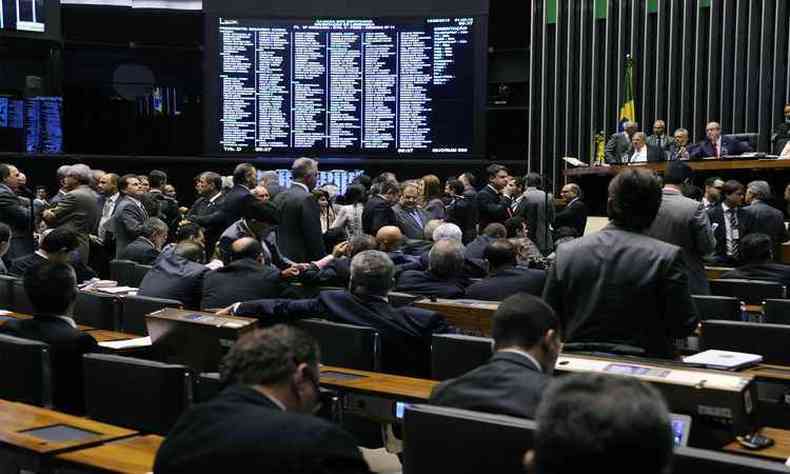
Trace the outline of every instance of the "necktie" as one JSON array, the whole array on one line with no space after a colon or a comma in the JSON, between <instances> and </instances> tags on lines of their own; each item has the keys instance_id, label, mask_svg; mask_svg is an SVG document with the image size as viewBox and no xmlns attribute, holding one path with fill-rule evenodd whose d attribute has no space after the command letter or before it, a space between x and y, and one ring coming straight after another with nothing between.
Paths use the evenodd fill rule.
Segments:
<instances>
[{"instance_id":1,"label":"necktie","mask_svg":"<svg viewBox=\"0 0 790 474\"><path fill-rule=\"evenodd\" d=\"M420 228L423 228L423 223L418 211L416 209L412 211L412 216L415 221Z\"/></svg>"},{"instance_id":2,"label":"necktie","mask_svg":"<svg viewBox=\"0 0 790 474\"><path fill-rule=\"evenodd\" d=\"M718 143L718 142L714 144L715 148L715 155L716 157L720 157L720 147Z\"/></svg>"},{"instance_id":3,"label":"necktie","mask_svg":"<svg viewBox=\"0 0 790 474\"><path fill-rule=\"evenodd\" d=\"M113 208L113 201L108 198L105 201L102 212L102 216L100 221L99 232L99 238L103 240L105 236L107 222L111 216Z\"/></svg>"},{"instance_id":4,"label":"necktie","mask_svg":"<svg viewBox=\"0 0 790 474\"><path fill-rule=\"evenodd\" d=\"M730 208L732 209L728 209L730 225L731 240L730 255L734 258L739 258L739 237L738 220L737 215L734 208Z\"/></svg>"}]
</instances>

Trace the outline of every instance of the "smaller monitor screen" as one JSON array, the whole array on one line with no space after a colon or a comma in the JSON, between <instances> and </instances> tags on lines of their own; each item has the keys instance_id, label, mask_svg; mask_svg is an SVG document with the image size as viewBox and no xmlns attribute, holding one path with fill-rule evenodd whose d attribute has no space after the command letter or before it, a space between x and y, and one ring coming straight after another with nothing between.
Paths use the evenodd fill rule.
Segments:
<instances>
[{"instance_id":1,"label":"smaller monitor screen","mask_svg":"<svg viewBox=\"0 0 790 474\"><path fill-rule=\"evenodd\" d=\"M74 442L103 435L100 433L83 429L68 425L60 424L50 426L20 431L21 433L43 439L50 442Z\"/></svg>"},{"instance_id":2,"label":"smaller monitor screen","mask_svg":"<svg viewBox=\"0 0 790 474\"><path fill-rule=\"evenodd\" d=\"M55 154L63 152L62 109L62 98L52 96L26 97L24 105L25 151L29 153Z\"/></svg>"},{"instance_id":3,"label":"smaller monitor screen","mask_svg":"<svg viewBox=\"0 0 790 474\"><path fill-rule=\"evenodd\" d=\"M46 13L44 0L0 0L0 30L11 30L42 33L46 31Z\"/></svg>"},{"instance_id":4,"label":"smaller monitor screen","mask_svg":"<svg viewBox=\"0 0 790 474\"><path fill-rule=\"evenodd\" d=\"M365 172L358 169L356 170L339 170L319 171L318 186L319 187L329 184L335 185L338 189L338 195L344 195L348 187L356 178ZM279 185L285 188L290 187L291 179L291 173L290 169L276 169Z\"/></svg>"}]
</instances>

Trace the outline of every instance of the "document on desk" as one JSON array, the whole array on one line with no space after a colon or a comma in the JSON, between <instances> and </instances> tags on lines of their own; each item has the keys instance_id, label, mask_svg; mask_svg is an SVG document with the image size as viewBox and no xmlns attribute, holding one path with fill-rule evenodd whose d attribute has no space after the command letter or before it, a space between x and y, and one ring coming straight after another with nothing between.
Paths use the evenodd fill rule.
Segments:
<instances>
[{"instance_id":1,"label":"document on desk","mask_svg":"<svg viewBox=\"0 0 790 474\"><path fill-rule=\"evenodd\" d=\"M122 349L136 348L143 347L147 347L152 345L152 341L150 335L145 337L124 340L114 341L99 342L98 345L105 348L117 350Z\"/></svg>"},{"instance_id":2,"label":"document on desk","mask_svg":"<svg viewBox=\"0 0 790 474\"><path fill-rule=\"evenodd\" d=\"M96 291L104 292L106 293L113 294L128 293L133 291L137 291L137 288L126 286L118 286L114 287L105 287L95 288Z\"/></svg>"}]
</instances>

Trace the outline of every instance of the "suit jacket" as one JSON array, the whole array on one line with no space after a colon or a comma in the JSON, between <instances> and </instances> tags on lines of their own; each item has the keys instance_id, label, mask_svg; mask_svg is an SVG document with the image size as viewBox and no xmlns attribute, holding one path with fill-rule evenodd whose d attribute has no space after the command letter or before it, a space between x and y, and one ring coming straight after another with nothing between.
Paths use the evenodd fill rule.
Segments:
<instances>
[{"instance_id":1,"label":"suit jacket","mask_svg":"<svg viewBox=\"0 0 790 474\"><path fill-rule=\"evenodd\" d=\"M484 254L486 247L497 239L486 235L480 235L467 245L465 249L465 257L475 259L484 259Z\"/></svg>"},{"instance_id":2,"label":"suit jacket","mask_svg":"<svg viewBox=\"0 0 790 474\"><path fill-rule=\"evenodd\" d=\"M749 225L748 233L762 233L771 237L773 243L776 247L788 240L788 234L784 224L784 216L782 212L766 203L761 201L753 201L750 205L743 208L743 212L747 217L747 221Z\"/></svg>"},{"instance_id":3,"label":"suit jacket","mask_svg":"<svg viewBox=\"0 0 790 474\"><path fill-rule=\"evenodd\" d=\"M685 197L677 190L670 188L664 188L661 205L657 216L646 234L657 239L680 247L688 270L688 280L689 288L692 294L707 295L711 293L704 265L703 257L714 254L716 246L716 240L712 231L708 215L700 202Z\"/></svg>"},{"instance_id":4,"label":"suit jacket","mask_svg":"<svg viewBox=\"0 0 790 474\"><path fill-rule=\"evenodd\" d=\"M0 222L7 224L11 228L12 236L9 249L4 258L8 264L15 259L33 253L33 243L31 237L30 220L31 218L30 209L24 206L19 196L5 184L0 183Z\"/></svg>"},{"instance_id":5,"label":"suit jacket","mask_svg":"<svg viewBox=\"0 0 790 474\"><path fill-rule=\"evenodd\" d=\"M216 270L207 272L204 277L202 293L202 308L223 308L233 303L266 298L277 298L284 297L291 293L288 285L281 279L279 270L272 266L261 264L252 259L247 258L234 261Z\"/></svg>"},{"instance_id":6,"label":"suit jacket","mask_svg":"<svg viewBox=\"0 0 790 474\"><path fill-rule=\"evenodd\" d=\"M95 193L86 185L82 185L71 191L51 210L55 215L54 220L49 223L52 227L66 227L76 232L80 243L80 251L83 261L87 263L89 255L89 236L96 227L100 216Z\"/></svg>"},{"instance_id":7,"label":"suit jacket","mask_svg":"<svg viewBox=\"0 0 790 474\"><path fill-rule=\"evenodd\" d=\"M274 199L277 195L286 190L280 184L276 182L272 182L272 183L265 185L265 187L269 193L270 199Z\"/></svg>"},{"instance_id":8,"label":"suit jacket","mask_svg":"<svg viewBox=\"0 0 790 474\"><path fill-rule=\"evenodd\" d=\"M647 137L646 142L647 145L659 148L662 151L666 151L671 145L675 143L675 138L665 135L661 136L661 143L659 143L659 137L655 135L651 135Z\"/></svg>"},{"instance_id":9,"label":"suit jacket","mask_svg":"<svg viewBox=\"0 0 790 474\"><path fill-rule=\"evenodd\" d=\"M448 332L449 328L443 316L435 312L411 307L394 308L382 298L370 296L356 295L347 290L322 291L317 298L301 300L259 300L240 304L235 314L241 316L258 316L263 324L275 324L303 318L320 317L336 322L371 327L379 332L382 340L382 364L385 372L425 377L429 376L431 334Z\"/></svg>"},{"instance_id":10,"label":"suit jacket","mask_svg":"<svg viewBox=\"0 0 790 474\"><path fill-rule=\"evenodd\" d=\"M776 263L766 262L765 263L747 264L741 266L731 271L722 274L721 278L726 279L736 279L757 280L774 282L778 282L790 288L790 265Z\"/></svg>"},{"instance_id":11,"label":"suit jacket","mask_svg":"<svg viewBox=\"0 0 790 474\"><path fill-rule=\"evenodd\" d=\"M552 252L554 247L552 233L550 228L553 223L555 218L553 200L553 196L549 193L533 188L528 188L525 198L523 199L517 212L521 216L527 221L528 237L533 241L544 256Z\"/></svg>"},{"instance_id":12,"label":"suit jacket","mask_svg":"<svg viewBox=\"0 0 790 474\"><path fill-rule=\"evenodd\" d=\"M241 218L245 208L255 203L256 199L246 187L240 185L236 185L222 197L221 202L216 203L212 206L206 206L212 210L207 210L204 215L193 215L193 222L198 224L207 229L212 229L218 234Z\"/></svg>"},{"instance_id":13,"label":"suit jacket","mask_svg":"<svg viewBox=\"0 0 790 474\"><path fill-rule=\"evenodd\" d=\"M523 267L513 267L498 272L478 282L473 283L466 289L465 294L466 298L491 301L501 301L514 294L521 292L525 292L537 296L542 296L546 275L545 271Z\"/></svg>"},{"instance_id":14,"label":"suit jacket","mask_svg":"<svg viewBox=\"0 0 790 474\"><path fill-rule=\"evenodd\" d=\"M177 300L183 303L184 307L191 309L200 309L203 281L205 275L209 270L206 266L183 258L174 254L170 253L159 257L150 271L148 271L140 284L138 295L144 296Z\"/></svg>"},{"instance_id":15,"label":"suit jacket","mask_svg":"<svg viewBox=\"0 0 790 474\"><path fill-rule=\"evenodd\" d=\"M459 226L463 233L462 242L467 244L475 239L477 235L478 215L478 211L476 199L476 194L473 190L472 192L465 192L463 196L455 197L450 204L446 207L447 221L455 224Z\"/></svg>"},{"instance_id":16,"label":"suit jacket","mask_svg":"<svg viewBox=\"0 0 790 474\"><path fill-rule=\"evenodd\" d=\"M245 237L258 238L248 226L244 220L239 220L226 229L222 234L217 243L217 255L225 264L230 263L231 249L232 243L241 238ZM264 238L259 240L263 248L266 264L270 264L278 268L283 269L290 266L294 263L284 256L281 252L277 243L276 234L272 232Z\"/></svg>"},{"instance_id":17,"label":"suit jacket","mask_svg":"<svg viewBox=\"0 0 790 474\"><path fill-rule=\"evenodd\" d=\"M206 244L206 250L208 255L212 255L217 241L220 235L226 228L224 215L217 211L221 209L224 201L224 195L220 194L212 203L210 198L202 197L198 198L187 213L186 218L204 228L204 232Z\"/></svg>"},{"instance_id":18,"label":"suit jacket","mask_svg":"<svg viewBox=\"0 0 790 474\"><path fill-rule=\"evenodd\" d=\"M560 211L555 214L553 227L558 230L562 227L569 227L574 228L577 232L577 236L580 237L584 235L588 216L588 210L584 202L579 199L575 199ZM529 236L534 239L535 237L531 235Z\"/></svg>"},{"instance_id":19,"label":"suit jacket","mask_svg":"<svg viewBox=\"0 0 790 474\"><path fill-rule=\"evenodd\" d=\"M446 207L442 199L435 198L426 203L424 209L432 219L446 220L447 217L446 212Z\"/></svg>"},{"instance_id":20,"label":"suit jacket","mask_svg":"<svg viewBox=\"0 0 790 474\"><path fill-rule=\"evenodd\" d=\"M46 260L46 259L37 253L33 253L28 255L15 259L8 268L8 273L21 278L29 268ZM70 263L74 269L78 284L98 276L90 267L85 265L77 256L73 254L70 259Z\"/></svg>"},{"instance_id":21,"label":"suit jacket","mask_svg":"<svg viewBox=\"0 0 790 474\"><path fill-rule=\"evenodd\" d=\"M722 203L712 207L707 211L711 226L716 228L713 231L716 242L715 255L719 257L727 257L726 232L725 215ZM737 208L736 213L738 221L739 233L739 239L746 235L750 227L749 220L749 216L745 213L743 208Z\"/></svg>"},{"instance_id":22,"label":"suit jacket","mask_svg":"<svg viewBox=\"0 0 790 474\"><path fill-rule=\"evenodd\" d=\"M464 277L455 277L447 279L441 279L435 276L430 271L408 270L399 275L396 291L441 298L460 298L464 296L465 288L470 283Z\"/></svg>"},{"instance_id":23,"label":"suit jacket","mask_svg":"<svg viewBox=\"0 0 790 474\"><path fill-rule=\"evenodd\" d=\"M112 228L116 244L116 259L120 256L126 247L140 235L142 225L148 217L147 211L131 197L123 195L117 201L113 215L111 228Z\"/></svg>"},{"instance_id":24,"label":"suit jacket","mask_svg":"<svg viewBox=\"0 0 790 474\"><path fill-rule=\"evenodd\" d=\"M699 149L698 145L689 143L684 146L680 146L675 141L666 148L667 161L686 160L698 158L702 158L699 154Z\"/></svg>"},{"instance_id":25,"label":"suit jacket","mask_svg":"<svg viewBox=\"0 0 790 474\"><path fill-rule=\"evenodd\" d=\"M362 217L362 229L365 234L375 236L380 228L386 226L398 226L398 221L391 204L382 197L377 195L369 198L363 210Z\"/></svg>"},{"instance_id":26,"label":"suit jacket","mask_svg":"<svg viewBox=\"0 0 790 474\"><path fill-rule=\"evenodd\" d=\"M44 342L50 346L50 360L53 372L53 402L55 409L74 414L83 414L85 409L84 402L82 366L82 354L97 351L98 347L93 337L74 328L67 322L55 316L47 315L37 315L33 318L26 320L10 320L0 326L0 333L22 338Z\"/></svg>"},{"instance_id":27,"label":"suit jacket","mask_svg":"<svg viewBox=\"0 0 790 474\"><path fill-rule=\"evenodd\" d=\"M157 452L153 470L158 474L182 474L204 472L225 472L231 465L243 466L246 472L293 474L310 473L368 473L369 469L353 438L337 426L314 416L281 410L273 401L251 387L235 385L227 388L210 401L195 405L181 416Z\"/></svg>"},{"instance_id":28,"label":"suit jacket","mask_svg":"<svg viewBox=\"0 0 790 474\"><path fill-rule=\"evenodd\" d=\"M287 191L279 193L275 202L280 211L280 224L277 230L277 240L283 254L290 259L298 263L305 263L321 259L326 255L320 218L320 209L317 201L312 194L297 184L293 184Z\"/></svg>"},{"instance_id":29,"label":"suit jacket","mask_svg":"<svg viewBox=\"0 0 790 474\"><path fill-rule=\"evenodd\" d=\"M638 233L630 232L611 224L600 231L566 243L557 249L555 261L549 273L544 291L544 299L555 309L562 323L564 336L568 342L592 342L622 344L643 349L648 357L671 357L674 353L674 339L688 336L697 326L697 315L689 293L687 271L681 248Z\"/></svg>"},{"instance_id":30,"label":"suit jacket","mask_svg":"<svg viewBox=\"0 0 790 474\"><path fill-rule=\"evenodd\" d=\"M611 164L619 164L627 162L633 152L633 148L630 140L625 132L619 132L611 135L605 146L605 162Z\"/></svg>"},{"instance_id":31,"label":"suit jacket","mask_svg":"<svg viewBox=\"0 0 790 474\"><path fill-rule=\"evenodd\" d=\"M503 223L513 215L510 209L510 199L496 192L489 184L477 193L476 200L478 209L479 229L481 233L486 226L492 223Z\"/></svg>"},{"instance_id":32,"label":"suit jacket","mask_svg":"<svg viewBox=\"0 0 790 474\"><path fill-rule=\"evenodd\" d=\"M391 207L396 216L399 227L404 236L409 239L420 239L424 238L424 225L432 218L428 212L420 208L416 208L412 211L408 212L401 207L399 203ZM418 218L414 218L414 214L418 214Z\"/></svg>"},{"instance_id":33,"label":"suit jacket","mask_svg":"<svg viewBox=\"0 0 790 474\"><path fill-rule=\"evenodd\" d=\"M130 260L143 265L153 265L160 253L149 240L141 236L128 245L119 258L122 260Z\"/></svg>"},{"instance_id":34,"label":"suit jacket","mask_svg":"<svg viewBox=\"0 0 790 474\"><path fill-rule=\"evenodd\" d=\"M489 362L457 378L445 381L434 388L428 403L434 405L533 419L544 390L550 379L536 364L522 354L510 352L496 352Z\"/></svg>"},{"instance_id":35,"label":"suit jacket","mask_svg":"<svg viewBox=\"0 0 790 474\"><path fill-rule=\"evenodd\" d=\"M721 136L721 152L722 156L727 156L740 155L744 153L752 151L752 150L748 143L740 141L730 137L725 136ZM698 144L693 157L699 159L709 157L715 157L716 153L715 148L709 140L706 139L698 143Z\"/></svg>"}]
</instances>

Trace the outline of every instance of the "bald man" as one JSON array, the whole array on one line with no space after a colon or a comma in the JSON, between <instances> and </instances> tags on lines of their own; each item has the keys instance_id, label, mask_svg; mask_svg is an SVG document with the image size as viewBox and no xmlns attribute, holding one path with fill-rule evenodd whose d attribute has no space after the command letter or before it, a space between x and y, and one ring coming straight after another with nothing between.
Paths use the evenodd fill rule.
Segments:
<instances>
[{"instance_id":1,"label":"bald man","mask_svg":"<svg viewBox=\"0 0 790 474\"><path fill-rule=\"evenodd\" d=\"M653 134L647 138L647 145L658 147L665 153L674 142L674 138L667 136L666 131L666 123L662 120L656 120L653 126Z\"/></svg>"},{"instance_id":2,"label":"bald man","mask_svg":"<svg viewBox=\"0 0 790 474\"><path fill-rule=\"evenodd\" d=\"M709 122L706 127L706 139L701 142L695 151L694 157L699 158L706 158L710 157L719 158L723 156L729 156L740 155L753 150L747 142L743 142L727 136L722 136L720 123L714 122Z\"/></svg>"},{"instance_id":3,"label":"bald man","mask_svg":"<svg viewBox=\"0 0 790 474\"><path fill-rule=\"evenodd\" d=\"M384 226L376 233L376 240L381 251L388 253L394 251L399 250L403 237L400 229L395 226Z\"/></svg>"}]
</instances>

